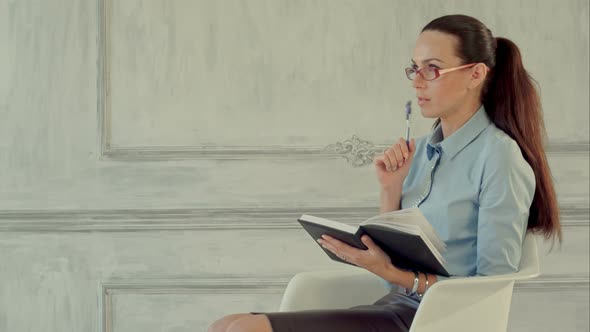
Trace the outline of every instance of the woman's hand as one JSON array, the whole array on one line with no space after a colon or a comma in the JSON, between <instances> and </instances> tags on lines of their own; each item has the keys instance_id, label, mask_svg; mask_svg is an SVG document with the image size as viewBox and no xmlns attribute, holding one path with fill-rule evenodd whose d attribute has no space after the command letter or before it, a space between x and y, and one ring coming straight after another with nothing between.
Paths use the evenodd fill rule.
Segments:
<instances>
[{"instance_id":1,"label":"woman's hand","mask_svg":"<svg viewBox=\"0 0 590 332\"><path fill-rule=\"evenodd\" d=\"M390 188L401 185L407 176L412 162L416 147L415 146L415 139L410 140L409 149L404 138L400 138L398 142L394 144L389 148L385 150L383 154L378 155L374 158L374 162L379 182L382 188Z\"/></svg>"},{"instance_id":2,"label":"woman's hand","mask_svg":"<svg viewBox=\"0 0 590 332\"><path fill-rule=\"evenodd\" d=\"M378 275L383 275L383 271L389 269L392 265L390 257L380 248L376 245L368 235L363 235L360 240L367 246L367 250L358 249L327 235L322 235L322 239L317 240L321 245L332 252L336 255L350 263L354 264Z\"/></svg>"}]
</instances>

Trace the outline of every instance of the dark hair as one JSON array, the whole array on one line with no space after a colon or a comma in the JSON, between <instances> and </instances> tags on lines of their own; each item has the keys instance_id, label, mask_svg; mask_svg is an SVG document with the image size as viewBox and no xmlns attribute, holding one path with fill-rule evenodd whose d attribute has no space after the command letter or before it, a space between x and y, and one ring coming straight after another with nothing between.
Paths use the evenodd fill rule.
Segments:
<instances>
[{"instance_id":1,"label":"dark hair","mask_svg":"<svg viewBox=\"0 0 590 332\"><path fill-rule=\"evenodd\" d=\"M557 237L561 244L562 238L558 202L544 148L544 142L546 135L537 83L524 68L519 48L509 39L498 37L494 38L490 30L480 21L472 17L464 15L448 15L436 19L427 24L421 31L437 31L455 36L458 40L456 55L465 63L484 63L491 69L482 88L481 99L487 113L494 124L517 142L525 159L533 169L536 179L536 188L528 219L528 229L534 232L543 234L546 239ZM433 127L441 123L439 118Z\"/></svg>"}]
</instances>

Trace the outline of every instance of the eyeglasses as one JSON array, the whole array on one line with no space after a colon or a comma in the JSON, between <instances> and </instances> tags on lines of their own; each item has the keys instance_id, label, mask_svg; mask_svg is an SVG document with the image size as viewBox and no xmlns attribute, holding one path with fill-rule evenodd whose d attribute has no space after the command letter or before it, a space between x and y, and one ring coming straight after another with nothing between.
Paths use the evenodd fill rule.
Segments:
<instances>
[{"instance_id":1,"label":"eyeglasses","mask_svg":"<svg viewBox=\"0 0 590 332\"><path fill-rule=\"evenodd\" d=\"M408 79L413 81L418 73L423 79L427 81L431 81L437 79L441 75L454 71L475 66L478 63L472 63L456 67L445 69L440 69L433 67L424 67L420 69L409 67L410 68L405 68L405 72Z\"/></svg>"}]
</instances>

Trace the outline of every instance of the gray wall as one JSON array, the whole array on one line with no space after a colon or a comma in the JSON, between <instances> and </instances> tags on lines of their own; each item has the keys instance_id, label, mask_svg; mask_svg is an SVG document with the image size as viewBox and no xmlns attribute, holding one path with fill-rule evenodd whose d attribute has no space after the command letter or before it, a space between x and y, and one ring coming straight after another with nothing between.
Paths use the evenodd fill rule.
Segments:
<instances>
[{"instance_id":1,"label":"gray wall","mask_svg":"<svg viewBox=\"0 0 590 332\"><path fill-rule=\"evenodd\" d=\"M326 0L318 1L258 0L142 1L138 0L0 0L0 331L202 331L216 318L232 312L277 309L286 282L296 272L336 267L298 226L294 218L304 213L319 214L354 223L378 212L378 185L369 159L404 133L403 104L415 94L403 74L420 28L434 17L457 12L473 15L485 22L495 35L508 37L521 47L526 67L540 83L548 135L548 156L559 194L565 242L548 255L548 242L541 248L542 277L516 285L510 324L510 331L588 331L589 231L589 9L588 1L454 1ZM415 135L427 134L432 121L414 117Z\"/></svg>"}]
</instances>

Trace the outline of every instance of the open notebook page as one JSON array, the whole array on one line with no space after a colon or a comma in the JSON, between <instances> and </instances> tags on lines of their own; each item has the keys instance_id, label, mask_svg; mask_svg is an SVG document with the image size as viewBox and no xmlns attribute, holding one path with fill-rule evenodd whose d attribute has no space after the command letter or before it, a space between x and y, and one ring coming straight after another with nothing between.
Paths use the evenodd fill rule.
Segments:
<instances>
[{"instance_id":1,"label":"open notebook page","mask_svg":"<svg viewBox=\"0 0 590 332\"><path fill-rule=\"evenodd\" d=\"M353 226L327 219L319 217L308 215L302 215L299 219L305 220L309 222L321 225L325 225L325 226L343 231L349 233L354 234L358 231L358 227Z\"/></svg>"}]
</instances>

